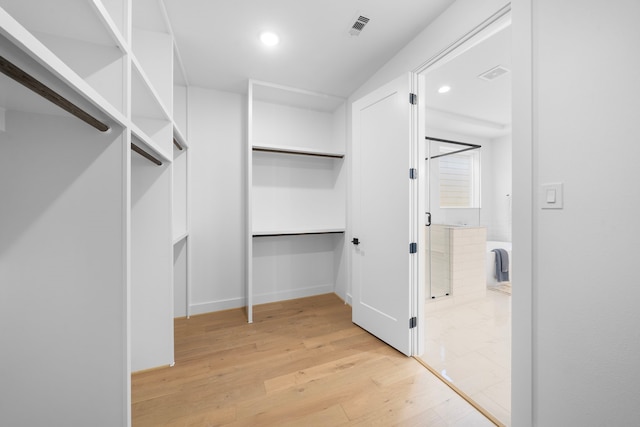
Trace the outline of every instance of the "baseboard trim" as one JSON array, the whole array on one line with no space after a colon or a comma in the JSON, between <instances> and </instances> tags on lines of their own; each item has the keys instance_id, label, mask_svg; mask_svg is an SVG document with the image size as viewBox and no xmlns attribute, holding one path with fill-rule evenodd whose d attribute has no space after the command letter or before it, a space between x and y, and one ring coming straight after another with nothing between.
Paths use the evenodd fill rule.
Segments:
<instances>
[{"instance_id":1,"label":"baseboard trim","mask_svg":"<svg viewBox=\"0 0 640 427\"><path fill-rule=\"evenodd\" d=\"M214 301L192 304L190 306L190 316L204 314L221 311L232 309L245 307L246 303L244 298L235 298L231 299Z\"/></svg>"},{"instance_id":2,"label":"baseboard trim","mask_svg":"<svg viewBox=\"0 0 640 427\"><path fill-rule=\"evenodd\" d=\"M297 289L295 289L275 292L259 294L254 294L254 305L257 305L275 302L295 299L302 298L330 293L334 293L334 286L331 284L317 286Z\"/></svg>"},{"instance_id":3,"label":"baseboard trim","mask_svg":"<svg viewBox=\"0 0 640 427\"><path fill-rule=\"evenodd\" d=\"M258 294L254 294L254 305L256 305L320 295L330 293L334 293L334 284L325 284L311 287L288 290ZM191 316L239 308L243 308L247 305L244 297L240 297L224 300L212 301L193 304L190 305L190 314Z\"/></svg>"},{"instance_id":4,"label":"baseboard trim","mask_svg":"<svg viewBox=\"0 0 640 427\"><path fill-rule=\"evenodd\" d=\"M170 368L175 365L175 361L173 364L163 365L151 368L134 371L130 374L134 375L141 374L160 370Z\"/></svg>"}]
</instances>

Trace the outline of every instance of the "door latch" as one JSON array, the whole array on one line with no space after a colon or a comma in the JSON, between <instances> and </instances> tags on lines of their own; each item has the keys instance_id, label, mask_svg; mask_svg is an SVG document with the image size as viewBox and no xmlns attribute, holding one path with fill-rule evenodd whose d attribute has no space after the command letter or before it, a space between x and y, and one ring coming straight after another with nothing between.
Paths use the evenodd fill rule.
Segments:
<instances>
[{"instance_id":1,"label":"door latch","mask_svg":"<svg viewBox=\"0 0 640 427\"><path fill-rule=\"evenodd\" d=\"M358 238L353 238L351 242L355 245L356 245L356 246L360 244L360 242Z\"/></svg>"}]
</instances>

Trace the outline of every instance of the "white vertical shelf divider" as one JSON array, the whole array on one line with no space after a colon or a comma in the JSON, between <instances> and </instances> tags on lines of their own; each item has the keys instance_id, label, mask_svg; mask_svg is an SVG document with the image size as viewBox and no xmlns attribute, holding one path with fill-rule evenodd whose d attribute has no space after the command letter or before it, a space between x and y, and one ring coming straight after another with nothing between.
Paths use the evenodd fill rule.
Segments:
<instances>
[{"instance_id":1,"label":"white vertical shelf divider","mask_svg":"<svg viewBox=\"0 0 640 427\"><path fill-rule=\"evenodd\" d=\"M160 2L161 13L166 26L173 41L173 89L172 112L174 145L178 152L174 151L178 156L174 162L174 183L181 180L181 184L174 185L174 210L182 211L183 217L182 221L174 221L174 227L178 228L173 233L178 236L174 240L174 258L180 242L184 242L183 248L185 252L184 276L180 277L173 276L179 282L178 287L174 282L174 300L177 304L181 295L184 295L184 311L186 318L190 318L191 312L191 284L190 280L191 240L189 236L190 224L189 193L189 146L187 134L188 124L187 98L188 94L188 82L179 51L175 43L175 36L164 3Z\"/></svg>"},{"instance_id":2,"label":"white vertical shelf divider","mask_svg":"<svg viewBox=\"0 0 640 427\"><path fill-rule=\"evenodd\" d=\"M344 164L345 148L345 99L324 94L250 79L248 83L247 199L246 204L247 237L246 284L247 318L252 323L254 305L286 299L315 295L334 291L337 279L336 255L343 244L346 219L346 168ZM281 275L279 271L287 271L287 275Z\"/></svg>"},{"instance_id":3,"label":"white vertical shelf divider","mask_svg":"<svg viewBox=\"0 0 640 427\"><path fill-rule=\"evenodd\" d=\"M252 159L253 141L253 93L254 83L250 79L248 82L248 97L247 104L248 108L247 117L248 122L247 139L247 154L246 152L247 165L246 169L247 173L247 189L246 212L245 216L247 221L246 228L246 299L247 303L246 308L248 323L253 323L253 207L252 203L253 197L253 163Z\"/></svg>"},{"instance_id":4,"label":"white vertical shelf divider","mask_svg":"<svg viewBox=\"0 0 640 427\"><path fill-rule=\"evenodd\" d=\"M131 4L130 54L131 78L131 103L130 118L134 144L140 144L157 155L163 164L157 166L132 153L131 165L132 255L132 371L139 371L174 364L173 320L174 316L174 176L173 75L173 40L162 17L160 1L134 0Z\"/></svg>"}]
</instances>

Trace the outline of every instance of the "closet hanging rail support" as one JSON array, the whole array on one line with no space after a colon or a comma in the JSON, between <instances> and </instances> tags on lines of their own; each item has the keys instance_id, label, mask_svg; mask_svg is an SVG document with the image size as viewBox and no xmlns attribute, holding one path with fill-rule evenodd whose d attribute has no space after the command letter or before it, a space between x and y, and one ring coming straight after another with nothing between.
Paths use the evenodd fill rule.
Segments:
<instances>
[{"instance_id":1,"label":"closet hanging rail support","mask_svg":"<svg viewBox=\"0 0 640 427\"><path fill-rule=\"evenodd\" d=\"M153 163L159 166L161 166L163 163L159 160L150 154L145 151L141 148L133 143L131 143L131 149L135 152L139 154Z\"/></svg>"},{"instance_id":2,"label":"closet hanging rail support","mask_svg":"<svg viewBox=\"0 0 640 427\"><path fill-rule=\"evenodd\" d=\"M176 146L177 150L178 148L181 152L183 149L182 145L178 142L176 138L173 138L173 144Z\"/></svg>"},{"instance_id":3,"label":"closet hanging rail support","mask_svg":"<svg viewBox=\"0 0 640 427\"><path fill-rule=\"evenodd\" d=\"M32 76L0 55L0 71L4 74L71 114L100 131L105 132L109 130L109 126L103 123L53 90L36 79Z\"/></svg>"},{"instance_id":4,"label":"closet hanging rail support","mask_svg":"<svg viewBox=\"0 0 640 427\"><path fill-rule=\"evenodd\" d=\"M481 145L462 142L426 136L425 139L427 140L446 143L456 145L468 147L466 148L455 151L450 152L428 157L425 160L433 159L460 153L477 149L482 147Z\"/></svg>"}]
</instances>

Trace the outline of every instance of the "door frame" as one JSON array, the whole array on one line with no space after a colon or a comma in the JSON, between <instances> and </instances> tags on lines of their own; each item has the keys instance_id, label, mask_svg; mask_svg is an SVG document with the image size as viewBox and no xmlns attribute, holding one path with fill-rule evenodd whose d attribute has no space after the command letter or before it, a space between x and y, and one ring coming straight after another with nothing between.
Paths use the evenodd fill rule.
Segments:
<instances>
[{"instance_id":1,"label":"door frame","mask_svg":"<svg viewBox=\"0 0 640 427\"><path fill-rule=\"evenodd\" d=\"M425 126L420 125L425 122L426 112L426 100L425 79L427 73L441 66L477 45L511 24L510 4L498 11L468 33L424 63L412 71L416 80L415 85L418 96L418 108L415 132L418 138L418 158L423 159L427 158L426 145L421 143L426 138ZM418 320L416 338L413 349L413 356L419 356L425 352L425 325L424 321L426 314L425 302L428 294L426 283L426 249L424 244L426 231L424 226L418 228L418 238L420 243L418 247L418 284L416 292L416 305L415 310ZM429 176L424 162L418 162L418 197L417 204L418 214L426 212L427 202L425 192L429 185ZM418 216L424 219L424 214Z\"/></svg>"},{"instance_id":2,"label":"door frame","mask_svg":"<svg viewBox=\"0 0 640 427\"><path fill-rule=\"evenodd\" d=\"M534 323L535 295L533 291L536 262L534 255L535 240L534 231L534 167L536 155L534 143L535 123L533 113L534 102L533 45L533 0L519 0L510 2L462 37L413 70L417 77L418 110L417 133L419 140L425 138L424 129L418 126L425 118L424 104L424 72L431 67L438 66L439 61L465 44L468 49L481 41L481 34L506 16L512 23L512 126L513 152L513 219L512 232L514 243L514 250L518 252L517 275L518 286L512 294L512 317L511 424L526 427L533 426L534 402ZM425 248L419 244L419 281L417 292L419 302L426 297L425 274ZM418 317L416 355L424 350L424 325L425 304L418 304L416 310ZM419 191L418 212L425 212L424 188L428 184L424 164L419 164ZM424 242L424 227L419 227L419 241ZM421 144L420 158L424 158L425 144Z\"/></svg>"},{"instance_id":3,"label":"door frame","mask_svg":"<svg viewBox=\"0 0 640 427\"><path fill-rule=\"evenodd\" d=\"M536 244L534 236L534 167L536 155L534 144L535 123L533 115L534 98L533 51L533 0L519 0L507 4L459 39L411 71L417 75L481 31L497 18L507 13L511 13L513 25L512 34L514 48L512 53L513 91L512 119L513 153L514 172L513 177L513 230L514 250L518 252L518 289L514 290L512 297L513 310L512 319L512 424L524 427L531 427L533 423L534 403L534 364L533 355L534 310L536 303L533 290L536 263L533 250ZM351 178L352 160L351 144L348 144L347 197L347 230L353 230L353 210L351 204L353 194ZM414 309L418 317L418 321L414 355L420 348L424 348L424 304L418 304ZM424 282L424 248L418 244L419 279L416 293L419 300L426 297ZM345 303L350 304L352 299L351 267L352 261L351 250L346 255L348 280ZM418 115L417 126L424 114L420 107L424 105L423 92L416 85L418 97ZM424 167L418 164L418 191L422 192L425 184ZM347 114L347 134L351 133L351 118L349 108ZM417 212L424 212L424 202L418 202ZM424 227L419 227L419 238L424 240ZM418 138L425 136L415 128Z\"/></svg>"}]
</instances>

